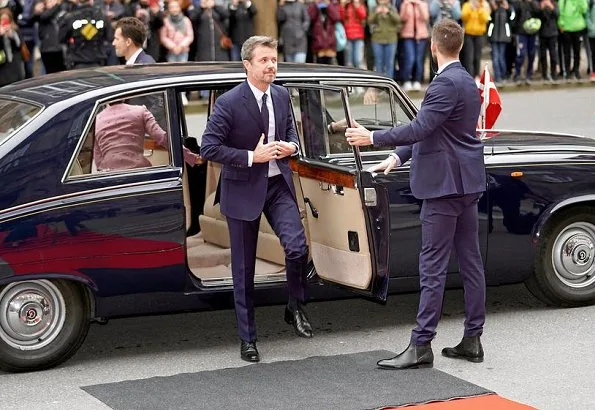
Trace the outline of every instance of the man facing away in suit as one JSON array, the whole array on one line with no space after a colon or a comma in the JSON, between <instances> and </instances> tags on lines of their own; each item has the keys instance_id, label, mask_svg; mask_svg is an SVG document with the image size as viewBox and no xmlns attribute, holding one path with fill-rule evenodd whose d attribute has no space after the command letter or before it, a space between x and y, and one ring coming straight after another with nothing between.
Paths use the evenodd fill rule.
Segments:
<instances>
[{"instance_id":1,"label":"man facing away in suit","mask_svg":"<svg viewBox=\"0 0 595 410\"><path fill-rule=\"evenodd\" d=\"M378 145L396 145L400 147L379 165L368 170L389 172L394 166L402 164L411 158L410 183L413 195L423 201L420 217L422 226L422 244L419 258L420 296L416 327L413 329L409 346L400 355L377 362L380 368L401 369L433 366L433 353L431 347L441 313L449 258L453 245L457 254L460 274L464 287L465 309L464 337L456 347L442 349L443 356L463 359L473 362L483 362L484 353L480 340L485 319L485 278L478 237L478 201L486 186L482 143L476 136L476 126L480 110L480 99L475 81L464 69L458 59L464 36L463 30L455 21L444 19L434 26L431 41L431 53L439 68L437 75L428 87L417 117L408 124L386 130L370 132L357 124L345 132L347 140L353 146Z\"/></svg>"},{"instance_id":2,"label":"man facing away in suit","mask_svg":"<svg viewBox=\"0 0 595 410\"><path fill-rule=\"evenodd\" d=\"M154 59L144 51L142 47L146 40L147 33L145 24L135 17L124 17L117 21L115 28L114 37L112 44L118 57L122 57L126 59L126 65L143 64L148 64L155 63Z\"/></svg>"},{"instance_id":3,"label":"man facing away in suit","mask_svg":"<svg viewBox=\"0 0 595 410\"><path fill-rule=\"evenodd\" d=\"M279 239L285 251L286 275L290 301L285 309L285 321L293 326L296 333L302 337L313 337L312 329L303 309L306 298L308 251L306 239L297 204L289 161L289 157L298 153L299 141L295 130L288 91L280 86L273 84L277 70L277 41L271 37L253 36L244 42L241 51L241 56L247 76L246 81L218 97L202 138L201 154L204 159L222 164L221 175L215 201L220 203L221 212L226 216L230 236L235 307L239 334L241 340L240 355L243 360L256 363L261 359L256 346L256 334L253 297L256 253L260 219L263 212Z\"/></svg>"}]
</instances>

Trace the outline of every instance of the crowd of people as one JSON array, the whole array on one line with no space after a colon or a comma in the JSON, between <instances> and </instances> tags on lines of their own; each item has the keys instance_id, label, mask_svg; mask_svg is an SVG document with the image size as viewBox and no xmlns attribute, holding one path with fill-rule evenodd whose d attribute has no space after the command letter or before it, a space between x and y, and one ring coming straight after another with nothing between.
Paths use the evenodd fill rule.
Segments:
<instances>
[{"instance_id":1,"label":"crowd of people","mask_svg":"<svg viewBox=\"0 0 595 410\"><path fill-rule=\"evenodd\" d=\"M443 18L453 19L463 27L465 35L461 59L466 70L477 80L480 76L482 55L490 46L493 77L498 85L509 81L530 84L536 67L544 81L577 80L590 75L595 81L595 0L436 0L278 0L276 16L282 58L286 61L345 65L379 71L400 82L405 90L420 90L422 83L430 81L436 68L431 66L429 56L429 39L434 25ZM216 61L240 60L240 48L244 41L255 33L256 4L249 0L123 0L0 0L0 86L34 76L35 50L41 57L43 74L81 67L121 64L112 44L115 24L123 17L135 16L146 25L148 36L145 49L157 62ZM581 62L581 55L588 60Z\"/></svg>"}]
</instances>

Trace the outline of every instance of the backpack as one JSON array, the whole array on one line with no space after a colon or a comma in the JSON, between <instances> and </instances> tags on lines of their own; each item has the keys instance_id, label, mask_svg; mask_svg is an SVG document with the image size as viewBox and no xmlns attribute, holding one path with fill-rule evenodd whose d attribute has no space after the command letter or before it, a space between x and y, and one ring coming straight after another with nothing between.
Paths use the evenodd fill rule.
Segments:
<instances>
[{"instance_id":1,"label":"backpack","mask_svg":"<svg viewBox=\"0 0 595 410\"><path fill-rule=\"evenodd\" d=\"M336 51L343 51L345 48L347 44L347 39L345 30L343 24L340 22L336 22L335 25L336 48Z\"/></svg>"},{"instance_id":2,"label":"backpack","mask_svg":"<svg viewBox=\"0 0 595 410\"><path fill-rule=\"evenodd\" d=\"M524 30L527 34L532 35L540 31L541 25L541 20L537 18L529 18L524 22L522 26Z\"/></svg>"}]
</instances>

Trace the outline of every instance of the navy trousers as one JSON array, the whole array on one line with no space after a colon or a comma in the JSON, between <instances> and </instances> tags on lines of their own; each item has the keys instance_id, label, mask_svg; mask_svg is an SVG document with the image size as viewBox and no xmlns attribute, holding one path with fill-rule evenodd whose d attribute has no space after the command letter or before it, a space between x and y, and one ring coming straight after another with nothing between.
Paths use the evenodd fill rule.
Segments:
<instances>
[{"instance_id":1,"label":"navy trousers","mask_svg":"<svg viewBox=\"0 0 595 410\"><path fill-rule=\"evenodd\" d=\"M297 204L283 176L279 175L269 178L267 196L263 211L275 233L279 238L285 251L286 261L286 274L290 303L303 303L306 299L306 288L307 282L306 273L308 250L306 239ZM249 342L256 341L256 330L254 316L254 283L256 252L260 221L260 217L252 221L247 221L226 217L230 235L235 308L239 335L242 340Z\"/></svg>"},{"instance_id":2,"label":"navy trousers","mask_svg":"<svg viewBox=\"0 0 595 410\"><path fill-rule=\"evenodd\" d=\"M422 223L422 247L419 259L420 289L420 300L417 317L417 326L412 332L411 341L415 344L426 344L434 338L441 314L449 259L453 246L456 251L460 273L464 287L465 313L464 336L482 335L485 318L485 277L479 245L478 232L479 227L478 216L478 201L481 194L467 194L459 197L427 199L423 201L420 218Z\"/></svg>"}]
</instances>

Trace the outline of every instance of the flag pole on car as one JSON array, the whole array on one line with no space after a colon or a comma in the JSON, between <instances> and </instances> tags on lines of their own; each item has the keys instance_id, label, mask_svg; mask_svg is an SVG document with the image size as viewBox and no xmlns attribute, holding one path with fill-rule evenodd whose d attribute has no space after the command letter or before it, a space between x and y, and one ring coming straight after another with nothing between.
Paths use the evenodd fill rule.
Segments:
<instances>
[{"instance_id":1,"label":"flag pole on car","mask_svg":"<svg viewBox=\"0 0 595 410\"><path fill-rule=\"evenodd\" d=\"M486 63L478 85L481 102L480 120L478 125L479 125L481 129L492 129L496 121L502 110L501 99L497 89L491 78L487 63Z\"/></svg>"}]
</instances>

